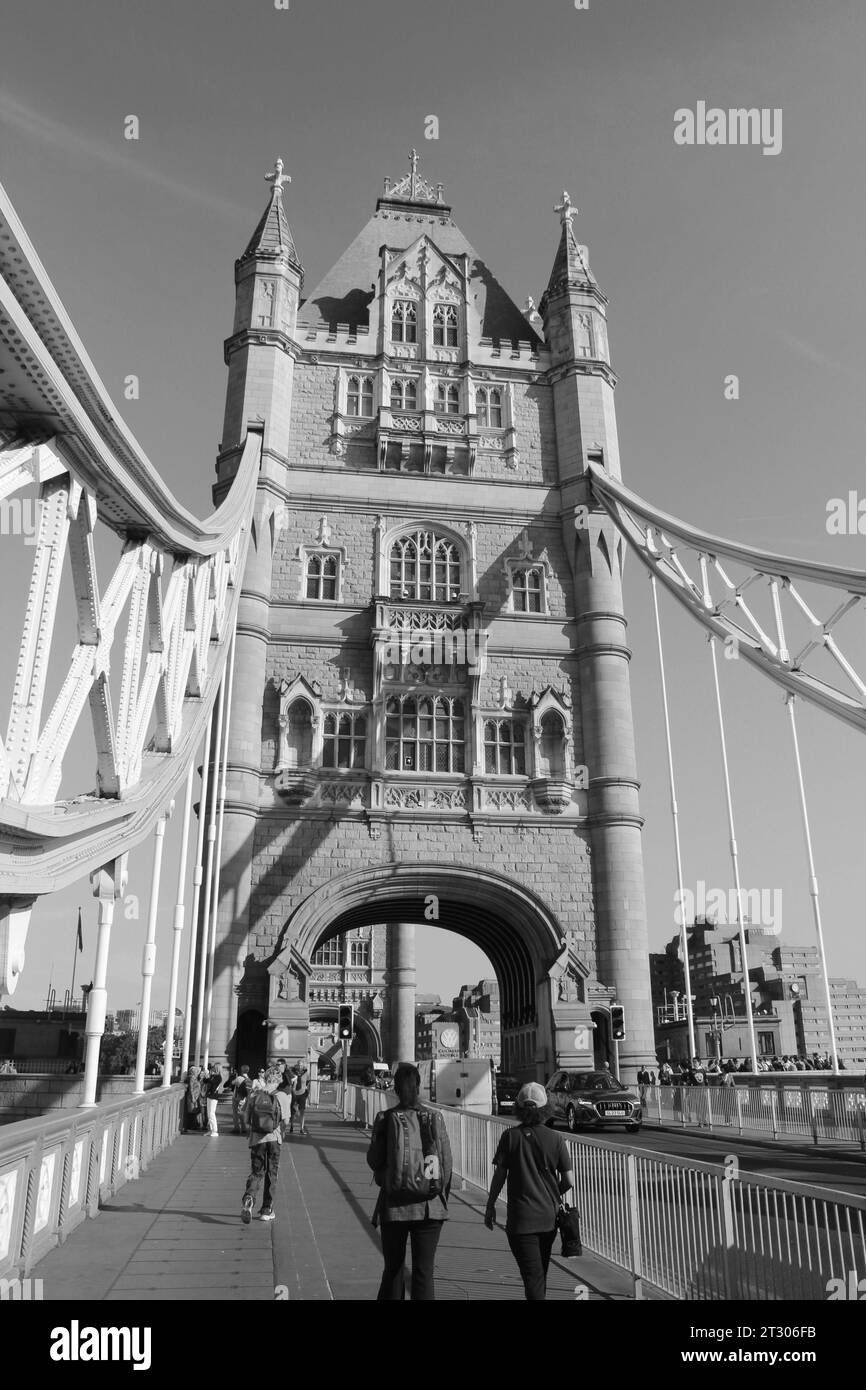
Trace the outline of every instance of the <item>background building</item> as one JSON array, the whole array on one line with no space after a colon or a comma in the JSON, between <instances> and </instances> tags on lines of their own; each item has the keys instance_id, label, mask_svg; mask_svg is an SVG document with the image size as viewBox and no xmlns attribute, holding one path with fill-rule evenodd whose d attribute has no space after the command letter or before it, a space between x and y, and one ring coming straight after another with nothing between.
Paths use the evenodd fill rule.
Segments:
<instances>
[{"instance_id":1,"label":"background building","mask_svg":"<svg viewBox=\"0 0 866 1390\"><path fill-rule=\"evenodd\" d=\"M501 1056L500 995L498 983L495 978L483 979L473 986L462 986L459 994L454 1001L454 1015L460 1025L461 1035L460 1045L463 1054L469 1057L492 1059L498 1068Z\"/></svg>"},{"instance_id":2,"label":"background building","mask_svg":"<svg viewBox=\"0 0 866 1390\"><path fill-rule=\"evenodd\" d=\"M689 954L696 1043L701 1056L745 1057L751 1053L746 1025L746 988L750 989L758 1057L824 1055L830 1047L828 1012L818 950L811 946L787 946L779 938L751 928L746 929L749 975L748 986L744 975L737 927L696 921L689 931ZM685 976L678 934L661 953L650 954L650 974L658 1056L685 1058L689 1050L685 1018ZM866 1064L866 993L854 980L829 979L838 1056L847 1069L862 1070Z\"/></svg>"}]
</instances>

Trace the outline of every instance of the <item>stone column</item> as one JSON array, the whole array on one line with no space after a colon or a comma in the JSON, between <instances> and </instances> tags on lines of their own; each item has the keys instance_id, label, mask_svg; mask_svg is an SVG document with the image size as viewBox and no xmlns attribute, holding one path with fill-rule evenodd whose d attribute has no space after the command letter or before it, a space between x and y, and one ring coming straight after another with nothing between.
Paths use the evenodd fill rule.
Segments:
<instances>
[{"instance_id":1,"label":"stone column","mask_svg":"<svg viewBox=\"0 0 866 1390\"><path fill-rule=\"evenodd\" d=\"M415 926L411 923L397 923L388 926L385 979L388 1023L387 1043L390 1063L415 1060L415 1004L416 982L415 955Z\"/></svg>"}]
</instances>

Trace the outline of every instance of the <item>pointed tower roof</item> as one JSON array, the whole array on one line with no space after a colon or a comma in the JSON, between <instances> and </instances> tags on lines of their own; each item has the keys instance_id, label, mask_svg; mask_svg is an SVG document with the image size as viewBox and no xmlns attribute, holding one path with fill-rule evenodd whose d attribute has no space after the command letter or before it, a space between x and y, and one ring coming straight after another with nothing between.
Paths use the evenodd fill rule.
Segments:
<instances>
[{"instance_id":1,"label":"pointed tower roof","mask_svg":"<svg viewBox=\"0 0 866 1390\"><path fill-rule=\"evenodd\" d=\"M426 235L445 256L467 256L470 291L476 304L484 336L513 341L530 341L543 348L543 340L513 301L451 217L451 208L443 202L443 184L428 184L417 172L417 153L410 152L410 171L394 184L386 178L383 196L379 197L374 215L299 308L299 321L308 326L365 325L369 322L369 305L375 297L381 246L396 252L410 247L421 235Z\"/></svg>"},{"instance_id":2,"label":"pointed tower roof","mask_svg":"<svg viewBox=\"0 0 866 1390\"><path fill-rule=\"evenodd\" d=\"M546 291L547 298L558 292L569 282L588 283L597 287L597 283L590 269L587 256L587 248L578 244L572 225L572 220L579 211L572 203L568 192L564 190L561 203L555 206L554 211L559 213L562 226L560 240Z\"/></svg>"},{"instance_id":3,"label":"pointed tower roof","mask_svg":"<svg viewBox=\"0 0 866 1390\"><path fill-rule=\"evenodd\" d=\"M272 185L271 198L241 258L241 262L253 256L264 256L276 259L285 258L300 270L300 262L292 232L282 203L282 184L291 181L291 177L283 173L283 160L278 158L273 172L264 177Z\"/></svg>"}]
</instances>

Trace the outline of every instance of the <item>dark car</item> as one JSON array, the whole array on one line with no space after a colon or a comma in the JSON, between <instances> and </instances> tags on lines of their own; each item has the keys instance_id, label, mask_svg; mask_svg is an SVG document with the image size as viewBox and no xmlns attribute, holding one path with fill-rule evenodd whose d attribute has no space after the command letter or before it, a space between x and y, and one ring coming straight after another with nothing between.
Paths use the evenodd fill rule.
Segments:
<instances>
[{"instance_id":1,"label":"dark car","mask_svg":"<svg viewBox=\"0 0 866 1390\"><path fill-rule=\"evenodd\" d=\"M514 1104L520 1089L521 1084L517 1078L513 1076L496 1073L493 1114L512 1113L514 1108Z\"/></svg>"},{"instance_id":2,"label":"dark car","mask_svg":"<svg viewBox=\"0 0 866 1390\"><path fill-rule=\"evenodd\" d=\"M559 1071L552 1076L546 1087L552 1111L551 1124L564 1119L569 1130L574 1132L584 1128L600 1128L612 1125L624 1125L629 1132L636 1133L641 1128L642 1114L640 1097L607 1071Z\"/></svg>"}]
</instances>

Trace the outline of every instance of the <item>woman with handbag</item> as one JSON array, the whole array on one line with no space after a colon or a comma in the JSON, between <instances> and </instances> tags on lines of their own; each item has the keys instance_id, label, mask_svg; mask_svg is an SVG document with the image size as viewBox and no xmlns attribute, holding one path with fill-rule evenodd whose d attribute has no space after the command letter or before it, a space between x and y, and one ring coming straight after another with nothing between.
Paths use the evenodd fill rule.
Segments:
<instances>
[{"instance_id":1,"label":"woman with handbag","mask_svg":"<svg viewBox=\"0 0 866 1390\"><path fill-rule=\"evenodd\" d=\"M494 1169L484 1221L490 1231L496 1226L496 1200L507 1182L506 1235L523 1280L527 1301L546 1300L547 1271L563 1205L562 1197L573 1188L573 1172L569 1151L561 1135L545 1126L550 1110L547 1093L541 1084L530 1082L521 1087L514 1105L517 1125L504 1130L494 1157Z\"/></svg>"}]
</instances>

